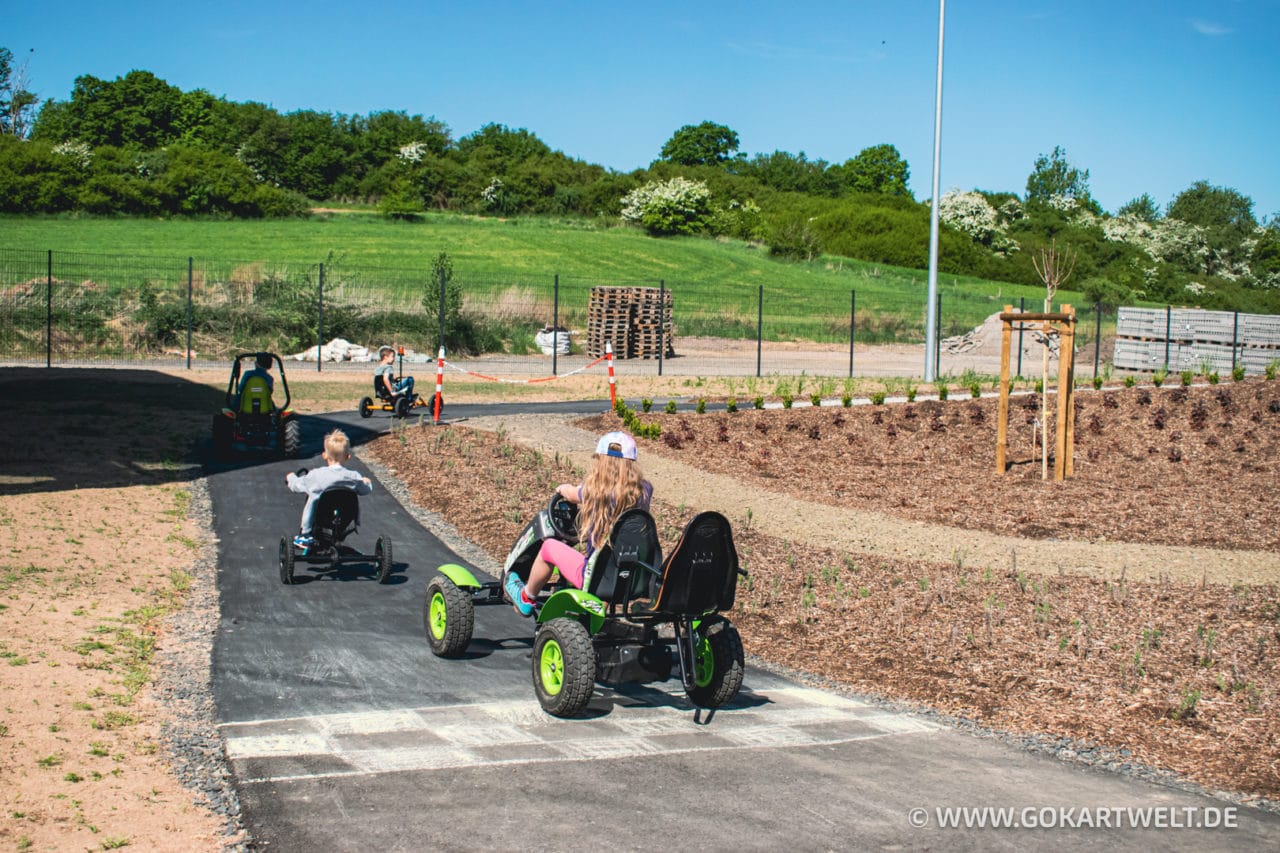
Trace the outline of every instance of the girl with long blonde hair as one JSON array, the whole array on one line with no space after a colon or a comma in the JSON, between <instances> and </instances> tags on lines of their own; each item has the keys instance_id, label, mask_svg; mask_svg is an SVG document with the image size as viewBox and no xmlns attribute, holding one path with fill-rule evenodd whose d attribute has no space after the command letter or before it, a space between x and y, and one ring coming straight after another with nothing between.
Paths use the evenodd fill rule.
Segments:
<instances>
[{"instance_id":1,"label":"girl with long blonde hair","mask_svg":"<svg viewBox=\"0 0 1280 853\"><path fill-rule=\"evenodd\" d=\"M560 540L549 538L544 541L531 568L528 582L524 585L513 571L509 575L503 588L518 613L528 616L533 613L537 596L557 568L562 577L578 589L584 586L586 568L592 555L605 543L614 524L622 513L634 507L649 509L653 487L642 475L637 462L638 451L634 439L625 432L615 431L599 438L590 469L582 485L562 484L556 490L565 500L578 506L579 539L586 547L585 555Z\"/></svg>"}]
</instances>

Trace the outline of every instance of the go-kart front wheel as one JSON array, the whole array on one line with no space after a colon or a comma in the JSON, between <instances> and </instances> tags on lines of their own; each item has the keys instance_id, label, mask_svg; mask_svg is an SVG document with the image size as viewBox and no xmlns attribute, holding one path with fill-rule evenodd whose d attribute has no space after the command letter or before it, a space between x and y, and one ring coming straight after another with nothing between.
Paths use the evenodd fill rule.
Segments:
<instances>
[{"instance_id":1,"label":"go-kart front wheel","mask_svg":"<svg viewBox=\"0 0 1280 853\"><path fill-rule=\"evenodd\" d=\"M393 567L392 542L389 538L379 537L375 547L375 559L378 575L378 583L385 584L390 578Z\"/></svg>"},{"instance_id":2,"label":"go-kart front wheel","mask_svg":"<svg viewBox=\"0 0 1280 853\"><path fill-rule=\"evenodd\" d=\"M535 636L532 660L533 680L538 700L545 712L558 717L575 717L584 710L592 697L596 668L596 653L589 634L583 625L571 618L556 618L540 626Z\"/></svg>"},{"instance_id":3,"label":"go-kart front wheel","mask_svg":"<svg viewBox=\"0 0 1280 853\"><path fill-rule=\"evenodd\" d=\"M423 612L425 633L433 653L441 657L455 657L463 653L469 644L474 630L474 604L471 598L450 579L442 575L436 575L428 584Z\"/></svg>"},{"instance_id":4,"label":"go-kart front wheel","mask_svg":"<svg viewBox=\"0 0 1280 853\"><path fill-rule=\"evenodd\" d=\"M734 626L725 619L708 624L704 623L694 635L694 687L686 692L696 706L711 709L719 708L732 699L741 687L744 675L744 654L740 635Z\"/></svg>"},{"instance_id":5,"label":"go-kart front wheel","mask_svg":"<svg viewBox=\"0 0 1280 853\"><path fill-rule=\"evenodd\" d=\"M282 584L289 585L293 584L293 574L295 558L292 543L287 537L280 538L279 553L279 571Z\"/></svg>"},{"instance_id":6,"label":"go-kart front wheel","mask_svg":"<svg viewBox=\"0 0 1280 853\"><path fill-rule=\"evenodd\" d=\"M369 397L364 397L359 404L359 413L361 417L366 419L371 417L373 404L373 400Z\"/></svg>"},{"instance_id":7,"label":"go-kart front wheel","mask_svg":"<svg viewBox=\"0 0 1280 853\"><path fill-rule=\"evenodd\" d=\"M394 405L394 412L397 417L403 418L407 417L413 405L412 401L406 396L400 396L396 398Z\"/></svg>"}]
</instances>

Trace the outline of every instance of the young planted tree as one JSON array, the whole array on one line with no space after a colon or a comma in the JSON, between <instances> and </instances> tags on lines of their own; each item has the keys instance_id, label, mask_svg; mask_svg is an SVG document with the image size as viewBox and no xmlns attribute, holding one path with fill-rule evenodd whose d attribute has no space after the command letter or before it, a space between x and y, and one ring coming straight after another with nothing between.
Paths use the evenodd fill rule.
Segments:
<instances>
[{"instance_id":1,"label":"young planted tree","mask_svg":"<svg viewBox=\"0 0 1280 853\"><path fill-rule=\"evenodd\" d=\"M1063 283L1072 275L1076 262L1076 254L1068 248L1060 251L1056 248L1056 240L1052 240L1048 247L1042 247L1038 257L1033 257L1033 264L1046 289L1044 313L1051 313L1053 299ZM1041 410L1040 424L1041 446L1042 480L1048 480L1047 459L1047 391L1049 387L1048 374L1049 350L1051 325L1047 320L1044 324L1044 347L1042 355ZM1059 352L1059 362L1061 366L1062 353Z\"/></svg>"}]
</instances>

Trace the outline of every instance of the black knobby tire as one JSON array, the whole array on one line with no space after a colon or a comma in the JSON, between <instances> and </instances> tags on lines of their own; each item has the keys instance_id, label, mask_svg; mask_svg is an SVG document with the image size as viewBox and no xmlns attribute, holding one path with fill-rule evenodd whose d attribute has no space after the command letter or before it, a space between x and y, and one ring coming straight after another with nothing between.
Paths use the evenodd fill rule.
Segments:
<instances>
[{"instance_id":1,"label":"black knobby tire","mask_svg":"<svg viewBox=\"0 0 1280 853\"><path fill-rule=\"evenodd\" d=\"M287 537L282 537L280 541L279 552L279 572L282 583L286 585L292 585L294 581L293 576L295 557L292 544Z\"/></svg>"},{"instance_id":2,"label":"black knobby tire","mask_svg":"<svg viewBox=\"0 0 1280 853\"><path fill-rule=\"evenodd\" d=\"M695 633L695 686L688 691L689 698L697 706L710 709L719 708L731 700L738 692L743 681L745 664L742 642L737 630L728 620L717 620L709 624L704 623L700 629L701 638Z\"/></svg>"},{"instance_id":3,"label":"black knobby tire","mask_svg":"<svg viewBox=\"0 0 1280 853\"><path fill-rule=\"evenodd\" d=\"M407 396L401 396L396 399L394 407L395 415L400 418L406 417L409 413L412 406L412 402Z\"/></svg>"},{"instance_id":4,"label":"black knobby tire","mask_svg":"<svg viewBox=\"0 0 1280 853\"><path fill-rule=\"evenodd\" d=\"M212 441L214 457L219 461L224 461L230 458L231 454L233 435L233 426L230 420L225 416L220 414L214 416L212 427Z\"/></svg>"},{"instance_id":5,"label":"black knobby tire","mask_svg":"<svg viewBox=\"0 0 1280 853\"><path fill-rule=\"evenodd\" d=\"M535 636L532 660L534 687L540 704L547 713L559 717L574 717L580 715L592 698L596 669L596 653L589 634L582 624L572 619L563 617L554 619L540 626Z\"/></svg>"},{"instance_id":6,"label":"black knobby tire","mask_svg":"<svg viewBox=\"0 0 1280 853\"><path fill-rule=\"evenodd\" d=\"M289 458L300 458L302 445L300 424L296 419L290 418L281 426L281 450L284 457Z\"/></svg>"},{"instance_id":7,"label":"black knobby tire","mask_svg":"<svg viewBox=\"0 0 1280 853\"><path fill-rule=\"evenodd\" d=\"M463 653L468 646L474 632L474 604L470 596L444 575L436 575L428 584L423 612L424 630L433 654L442 657L455 657Z\"/></svg>"},{"instance_id":8,"label":"black knobby tire","mask_svg":"<svg viewBox=\"0 0 1280 853\"><path fill-rule=\"evenodd\" d=\"M366 397L360 401L359 408L359 413L361 417L366 419L370 417L372 413L373 399Z\"/></svg>"},{"instance_id":9,"label":"black knobby tire","mask_svg":"<svg viewBox=\"0 0 1280 853\"><path fill-rule=\"evenodd\" d=\"M385 584L390 579L393 567L393 558L392 541L388 538L379 537L375 547L375 558L378 574L378 583Z\"/></svg>"}]
</instances>

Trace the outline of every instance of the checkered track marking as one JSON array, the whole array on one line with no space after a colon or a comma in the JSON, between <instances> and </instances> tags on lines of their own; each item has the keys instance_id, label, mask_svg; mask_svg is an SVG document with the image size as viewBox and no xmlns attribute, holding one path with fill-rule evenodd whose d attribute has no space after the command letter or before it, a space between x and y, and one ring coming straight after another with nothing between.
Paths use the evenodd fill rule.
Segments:
<instances>
[{"instance_id":1,"label":"checkered track marking","mask_svg":"<svg viewBox=\"0 0 1280 853\"><path fill-rule=\"evenodd\" d=\"M753 694L764 701L760 706L718 711L709 725L696 725L688 708L619 705L608 717L592 720L561 720L548 715L532 700L230 723L222 724L228 755L245 783L570 760L601 760L727 749L793 748L933 732L939 727L904 714L893 714L866 703L807 688L791 687Z\"/></svg>"}]
</instances>

